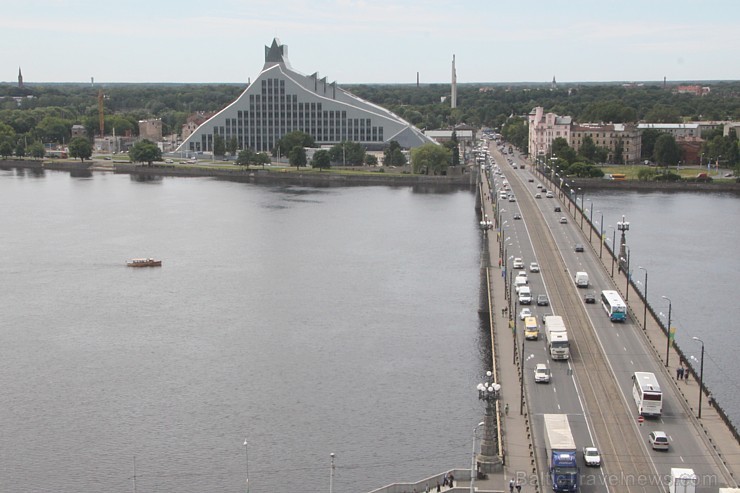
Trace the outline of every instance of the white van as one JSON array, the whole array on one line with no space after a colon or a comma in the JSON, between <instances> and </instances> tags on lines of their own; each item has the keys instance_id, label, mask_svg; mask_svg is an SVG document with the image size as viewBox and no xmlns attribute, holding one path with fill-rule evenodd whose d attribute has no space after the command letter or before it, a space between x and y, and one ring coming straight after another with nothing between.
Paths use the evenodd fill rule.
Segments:
<instances>
[{"instance_id":1,"label":"white van","mask_svg":"<svg viewBox=\"0 0 740 493\"><path fill-rule=\"evenodd\" d=\"M532 301L531 289L527 286L521 286L518 291L518 300L520 304L525 305L530 305Z\"/></svg>"},{"instance_id":2,"label":"white van","mask_svg":"<svg viewBox=\"0 0 740 493\"><path fill-rule=\"evenodd\" d=\"M514 286L517 293L519 293L519 292L521 288L526 286L527 282L527 277L517 276L514 280Z\"/></svg>"},{"instance_id":3,"label":"white van","mask_svg":"<svg viewBox=\"0 0 740 493\"><path fill-rule=\"evenodd\" d=\"M589 285L589 278L587 273L585 272L577 272L575 276L575 282L578 288L587 288Z\"/></svg>"}]
</instances>

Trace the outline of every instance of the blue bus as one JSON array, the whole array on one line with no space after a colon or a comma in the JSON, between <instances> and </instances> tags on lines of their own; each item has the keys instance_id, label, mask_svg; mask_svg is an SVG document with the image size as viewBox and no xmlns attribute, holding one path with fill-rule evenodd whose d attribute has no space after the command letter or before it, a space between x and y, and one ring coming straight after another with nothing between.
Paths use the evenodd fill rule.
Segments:
<instances>
[{"instance_id":1,"label":"blue bus","mask_svg":"<svg viewBox=\"0 0 740 493\"><path fill-rule=\"evenodd\" d=\"M626 319L626 306L624 302L617 291L611 290L604 290L601 294L602 305L606 312L612 322L624 322Z\"/></svg>"}]
</instances>

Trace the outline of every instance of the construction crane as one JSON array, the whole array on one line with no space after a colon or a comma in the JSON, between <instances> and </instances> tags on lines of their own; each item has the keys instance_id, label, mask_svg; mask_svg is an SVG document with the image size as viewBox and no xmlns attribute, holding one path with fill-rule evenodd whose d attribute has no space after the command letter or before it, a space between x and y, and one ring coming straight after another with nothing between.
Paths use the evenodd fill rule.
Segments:
<instances>
[{"instance_id":1,"label":"construction crane","mask_svg":"<svg viewBox=\"0 0 740 493\"><path fill-rule=\"evenodd\" d=\"M98 106L99 120L100 138L104 137L104 107L103 102L104 98L102 89L100 89L98 95Z\"/></svg>"}]
</instances>

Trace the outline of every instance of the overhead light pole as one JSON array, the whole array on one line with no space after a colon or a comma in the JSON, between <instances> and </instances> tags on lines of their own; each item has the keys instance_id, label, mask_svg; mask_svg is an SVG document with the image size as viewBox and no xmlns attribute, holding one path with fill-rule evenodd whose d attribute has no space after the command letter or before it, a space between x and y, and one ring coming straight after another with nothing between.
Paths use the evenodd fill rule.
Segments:
<instances>
[{"instance_id":1,"label":"overhead light pole","mask_svg":"<svg viewBox=\"0 0 740 493\"><path fill-rule=\"evenodd\" d=\"M246 493L249 493L249 474L248 453L248 442L245 437L244 445L245 449L245 459L246 479Z\"/></svg>"},{"instance_id":2,"label":"overhead light pole","mask_svg":"<svg viewBox=\"0 0 740 493\"><path fill-rule=\"evenodd\" d=\"M602 256L602 253L604 241L604 237L603 216L603 212L601 212L601 216L599 224L600 236L600 244L599 257L601 260Z\"/></svg>"},{"instance_id":3,"label":"overhead light pole","mask_svg":"<svg viewBox=\"0 0 740 493\"><path fill-rule=\"evenodd\" d=\"M643 302L644 306L643 323L643 330L645 331L647 326L646 325L646 318L648 299L647 300L648 294L648 273L647 269L641 266L638 266L638 269L645 271L644 290L644 297Z\"/></svg>"},{"instance_id":4,"label":"overhead light pole","mask_svg":"<svg viewBox=\"0 0 740 493\"><path fill-rule=\"evenodd\" d=\"M667 367L669 366L670 344L672 336L671 319L672 302L671 302L670 298L666 297L667 296L662 296L663 299L667 300L669 304L668 317L668 324L666 336L667 336L666 357L666 361L665 366Z\"/></svg>"},{"instance_id":5,"label":"overhead light pole","mask_svg":"<svg viewBox=\"0 0 740 493\"><path fill-rule=\"evenodd\" d=\"M704 344L703 340L702 340L697 337L692 337L692 339L701 343L701 348L700 371L700 375L699 394L698 415L698 419L701 419L702 405L703 383L703 374L704 352Z\"/></svg>"},{"instance_id":6,"label":"overhead light pole","mask_svg":"<svg viewBox=\"0 0 740 493\"><path fill-rule=\"evenodd\" d=\"M334 453L330 453L331 462L330 471L330 478L329 493L333 493L333 485L335 466L335 455Z\"/></svg>"}]
</instances>

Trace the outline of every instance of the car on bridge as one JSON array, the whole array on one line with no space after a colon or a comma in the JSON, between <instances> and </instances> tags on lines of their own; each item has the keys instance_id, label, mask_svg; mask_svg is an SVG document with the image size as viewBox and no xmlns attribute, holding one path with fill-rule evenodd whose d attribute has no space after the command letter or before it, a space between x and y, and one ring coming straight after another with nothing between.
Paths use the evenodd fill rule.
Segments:
<instances>
[{"instance_id":1,"label":"car on bridge","mask_svg":"<svg viewBox=\"0 0 740 493\"><path fill-rule=\"evenodd\" d=\"M513 260L512 268L517 269L523 269L524 267L524 263L522 259L523 258L517 257Z\"/></svg>"},{"instance_id":2,"label":"car on bridge","mask_svg":"<svg viewBox=\"0 0 740 493\"><path fill-rule=\"evenodd\" d=\"M539 294L537 298L537 305L540 306L549 306L549 300L546 294Z\"/></svg>"},{"instance_id":3,"label":"car on bridge","mask_svg":"<svg viewBox=\"0 0 740 493\"><path fill-rule=\"evenodd\" d=\"M554 197L553 192L549 191L546 192L546 197L548 198L552 198Z\"/></svg>"},{"instance_id":4,"label":"car on bridge","mask_svg":"<svg viewBox=\"0 0 740 493\"><path fill-rule=\"evenodd\" d=\"M554 212L561 212L561 210L560 206L556 206L554 209Z\"/></svg>"},{"instance_id":5,"label":"car on bridge","mask_svg":"<svg viewBox=\"0 0 740 493\"><path fill-rule=\"evenodd\" d=\"M601 464L600 454L597 448L592 446L587 446L583 448L583 456L586 467L587 466L599 467Z\"/></svg>"},{"instance_id":6,"label":"car on bridge","mask_svg":"<svg viewBox=\"0 0 740 493\"><path fill-rule=\"evenodd\" d=\"M669 450L669 443L667 435L662 431L654 431L649 433L648 439L653 449L658 450Z\"/></svg>"},{"instance_id":7,"label":"car on bridge","mask_svg":"<svg viewBox=\"0 0 740 493\"><path fill-rule=\"evenodd\" d=\"M521 215L519 213L515 213L513 216L513 219L516 220L521 220Z\"/></svg>"},{"instance_id":8,"label":"car on bridge","mask_svg":"<svg viewBox=\"0 0 740 493\"><path fill-rule=\"evenodd\" d=\"M595 304L596 302L596 298L594 293L587 293L584 297L584 302L588 304Z\"/></svg>"},{"instance_id":9,"label":"car on bridge","mask_svg":"<svg viewBox=\"0 0 740 493\"><path fill-rule=\"evenodd\" d=\"M536 199L541 199L542 197L541 193L536 193L535 196Z\"/></svg>"},{"instance_id":10,"label":"car on bridge","mask_svg":"<svg viewBox=\"0 0 740 493\"><path fill-rule=\"evenodd\" d=\"M540 363L535 366L534 374L535 382L538 383L550 383L550 370L546 364Z\"/></svg>"},{"instance_id":11,"label":"car on bridge","mask_svg":"<svg viewBox=\"0 0 740 493\"><path fill-rule=\"evenodd\" d=\"M567 221L567 217L563 216L562 216L559 221L561 224L565 224L569 221Z\"/></svg>"},{"instance_id":12,"label":"car on bridge","mask_svg":"<svg viewBox=\"0 0 740 493\"><path fill-rule=\"evenodd\" d=\"M540 268L538 263L536 262L531 262L529 268L530 272L534 273L536 272L540 272Z\"/></svg>"},{"instance_id":13,"label":"car on bridge","mask_svg":"<svg viewBox=\"0 0 740 493\"><path fill-rule=\"evenodd\" d=\"M529 182L531 183L534 182L534 178L529 178L528 181Z\"/></svg>"},{"instance_id":14,"label":"car on bridge","mask_svg":"<svg viewBox=\"0 0 740 493\"><path fill-rule=\"evenodd\" d=\"M532 317L532 313L530 309L528 308L523 308L520 313L519 316L520 319L523 320L528 317Z\"/></svg>"},{"instance_id":15,"label":"car on bridge","mask_svg":"<svg viewBox=\"0 0 740 493\"><path fill-rule=\"evenodd\" d=\"M584 247L583 244L579 243L576 243L574 248L575 250L575 252L582 252L584 251Z\"/></svg>"}]
</instances>

